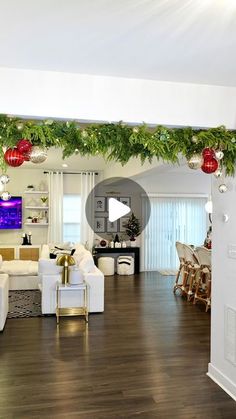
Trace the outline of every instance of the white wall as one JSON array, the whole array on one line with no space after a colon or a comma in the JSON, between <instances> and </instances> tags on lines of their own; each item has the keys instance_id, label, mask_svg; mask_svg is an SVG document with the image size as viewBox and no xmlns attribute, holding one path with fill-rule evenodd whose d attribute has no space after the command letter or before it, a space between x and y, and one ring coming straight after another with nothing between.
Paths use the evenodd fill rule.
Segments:
<instances>
[{"instance_id":1,"label":"white wall","mask_svg":"<svg viewBox=\"0 0 236 419\"><path fill-rule=\"evenodd\" d=\"M18 115L47 116L62 118L72 118L82 120L101 120L110 121L145 122L149 124L189 125L207 127L216 126L224 124L229 128L235 128L236 88L216 86L187 84L183 83L163 82L151 80L132 79L51 72L0 68L0 113L6 113Z\"/></svg>"},{"instance_id":2,"label":"white wall","mask_svg":"<svg viewBox=\"0 0 236 419\"><path fill-rule=\"evenodd\" d=\"M144 189L147 193L180 194L203 194L210 195L211 191L211 176L203 174L200 171L194 172L189 168L189 172L181 173L181 167L178 173L178 169L173 173L164 172L160 173L157 171L146 176L135 177L135 179Z\"/></svg>"},{"instance_id":3,"label":"white wall","mask_svg":"<svg viewBox=\"0 0 236 419\"><path fill-rule=\"evenodd\" d=\"M212 293L211 346L211 360L209 366L209 375L229 393L236 401L236 363L234 364L227 359L226 353L228 340L226 337L228 326L229 328L229 350L231 348L232 357L236 359L236 259L229 258L228 253L228 246L232 245L236 246L236 214L235 210L236 198L236 178L226 178L226 183L229 189L227 193L221 194L218 190L219 182L215 181L213 191L214 206L213 223L213 270ZM235 322L227 324L225 312L228 306L235 311ZM229 215L229 220L226 224L223 220L223 214Z\"/></svg>"}]
</instances>

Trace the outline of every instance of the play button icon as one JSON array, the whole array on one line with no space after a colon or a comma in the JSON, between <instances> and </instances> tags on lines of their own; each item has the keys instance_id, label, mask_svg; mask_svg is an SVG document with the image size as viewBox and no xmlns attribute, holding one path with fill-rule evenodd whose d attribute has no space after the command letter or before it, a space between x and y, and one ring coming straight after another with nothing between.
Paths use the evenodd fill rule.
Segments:
<instances>
[{"instance_id":1,"label":"play button icon","mask_svg":"<svg viewBox=\"0 0 236 419\"><path fill-rule=\"evenodd\" d=\"M145 228L149 220L151 206L148 195L140 184L128 178L122 177L111 177L98 182L90 192L87 198L85 208L86 218L89 225L95 234L95 238L97 241L97 237L101 238L109 242L117 236L120 240L129 242L130 237L130 231L127 231L127 223L135 217L139 224L140 228L136 237L138 237Z\"/></svg>"},{"instance_id":2,"label":"play button icon","mask_svg":"<svg viewBox=\"0 0 236 419\"><path fill-rule=\"evenodd\" d=\"M131 210L129 206L126 205L114 198L109 198L108 203L108 211L109 215L108 217L110 222L113 222L130 213Z\"/></svg>"}]
</instances>

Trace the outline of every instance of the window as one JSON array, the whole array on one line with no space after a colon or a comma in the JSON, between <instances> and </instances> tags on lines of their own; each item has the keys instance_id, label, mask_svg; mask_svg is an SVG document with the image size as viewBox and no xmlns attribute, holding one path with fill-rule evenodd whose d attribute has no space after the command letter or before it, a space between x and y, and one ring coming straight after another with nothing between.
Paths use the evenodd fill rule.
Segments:
<instances>
[{"instance_id":1,"label":"window","mask_svg":"<svg viewBox=\"0 0 236 419\"><path fill-rule=\"evenodd\" d=\"M144 266L145 270L174 269L178 266L178 259L175 246L176 241L179 241L196 246L203 245L206 233L207 225L207 218L205 208L206 198L190 198L174 197L150 197L151 211L149 222L144 233Z\"/></svg>"},{"instance_id":2,"label":"window","mask_svg":"<svg viewBox=\"0 0 236 419\"><path fill-rule=\"evenodd\" d=\"M80 195L74 194L66 194L63 198L63 242L71 242L75 243L80 241L80 227L81 205L81 200Z\"/></svg>"}]
</instances>

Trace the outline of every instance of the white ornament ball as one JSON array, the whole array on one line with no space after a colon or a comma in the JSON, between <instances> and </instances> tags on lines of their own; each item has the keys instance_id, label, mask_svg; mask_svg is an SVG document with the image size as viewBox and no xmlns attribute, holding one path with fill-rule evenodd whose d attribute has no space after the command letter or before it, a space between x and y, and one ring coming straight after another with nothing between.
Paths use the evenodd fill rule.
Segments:
<instances>
[{"instance_id":1,"label":"white ornament ball","mask_svg":"<svg viewBox=\"0 0 236 419\"><path fill-rule=\"evenodd\" d=\"M217 178L218 178L222 177L223 173L221 169L219 168L214 172L214 176Z\"/></svg>"},{"instance_id":2,"label":"white ornament ball","mask_svg":"<svg viewBox=\"0 0 236 419\"><path fill-rule=\"evenodd\" d=\"M3 184L7 184L8 183L10 179L8 175L6 174L2 174L0 177L0 182Z\"/></svg>"},{"instance_id":3,"label":"white ornament ball","mask_svg":"<svg viewBox=\"0 0 236 419\"><path fill-rule=\"evenodd\" d=\"M227 188L226 184L223 184L219 185L219 186L218 190L219 188L219 192L223 193L227 192L228 188Z\"/></svg>"},{"instance_id":4,"label":"white ornament ball","mask_svg":"<svg viewBox=\"0 0 236 419\"><path fill-rule=\"evenodd\" d=\"M17 125L17 130L22 131L24 127L24 124L21 122L20 121Z\"/></svg>"},{"instance_id":5,"label":"white ornament ball","mask_svg":"<svg viewBox=\"0 0 236 419\"><path fill-rule=\"evenodd\" d=\"M188 165L190 169L192 169L196 170L201 168L203 161L202 155L200 154L195 153L188 161Z\"/></svg>"},{"instance_id":6,"label":"white ornament ball","mask_svg":"<svg viewBox=\"0 0 236 419\"><path fill-rule=\"evenodd\" d=\"M87 138L88 136L88 134L86 130L83 130L81 133L82 138Z\"/></svg>"},{"instance_id":7,"label":"white ornament ball","mask_svg":"<svg viewBox=\"0 0 236 419\"><path fill-rule=\"evenodd\" d=\"M1 199L5 201L8 201L11 197L10 193L8 191L4 191L1 195Z\"/></svg>"},{"instance_id":8,"label":"white ornament ball","mask_svg":"<svg viewBox=\"0 0 236 419\"><path fill-rule=\"evenodd\" d=\"M43 149L38 146L33 146L30 153L30 160L31 162L36 164L43 163L47 158L47 153L45 149Z\"/></svg>"},{"instance_id":9,"label":"white ornament ball","mask_svg":"<svg viewBox=\"0 0 236 419\"><path fill-rule=\"evenodd\" d=\"M221 160L224 156L224 155L223 151L219 150L218 150L216 151L215 152L215 156L217 160Z\"/></svg>"},{"instance_id":10,"label":"white ornament ball","mask_svg":"<svg viewBox=\"0 0 236 419\"><path fill-rule=\"evenodd\" d=\"M192 142L196 144L198 143L198 137L194 135L193 137L192 135Z\"/></svg>"}]
</instances>

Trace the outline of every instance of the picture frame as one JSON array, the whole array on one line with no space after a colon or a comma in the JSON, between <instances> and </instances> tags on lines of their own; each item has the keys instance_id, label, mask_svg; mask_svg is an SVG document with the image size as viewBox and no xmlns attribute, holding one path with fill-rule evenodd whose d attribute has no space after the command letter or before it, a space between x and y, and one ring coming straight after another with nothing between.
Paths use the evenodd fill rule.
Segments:
<instances>
[{"instance_id":1,"label":"picture frame","mask_svg":"<svg viewBox=\"0 0 236 419\"><path fill-rule=\"evenodd\" d=\"M131 204L131 197L120 197L120 202L123 204L128 206L129 208Z\"/></svg>"},{"instance_id":2,"label":"picture frame","mask_svg":"<svg viewBox=\"0 0 236 419\"><path fill-rule=\"evenodd\" d=\"M117 233L118 231L118 222L117 220L113 222L110 222L108 218L107 219L107 226L106 231L109 233Z\"/></svg>"},{"instance_id":3,"label":"picture frame","mask_svg":"<svg viewBox=\"0 0 236 419\"><path fill-rule=\"evenodd\" d=\"M123 232L125 233L126 231L126 227L125 229L124 224L126 224L128 222L129 218L130 217L121 217L119 221L120 221L119 228L120 226L119 231L119 232Z\"/></svg>"},{"instance_id":4,"label":"picture frame","mask_svg":"<svg viewBox=\"0 0 236 419\"><path fill-rule=\"evenodd\" d=\"M94 197L94 211L97 212L104 212L106 208L106 198L104 197L97 196L99 197Z\"/></svg>"},{"instance_id":5,"label":"picture frame","mask_svg":"<svg viewBox=\"0 0 236 419\"><path fill-rule=\"evenodd\" d=\"M100 233L105 233L105 218L103 217L95 217L94 220L94 232L99 234Z\"/></svg>"}]
</instances>

